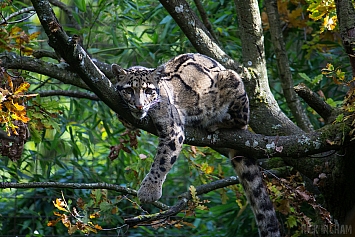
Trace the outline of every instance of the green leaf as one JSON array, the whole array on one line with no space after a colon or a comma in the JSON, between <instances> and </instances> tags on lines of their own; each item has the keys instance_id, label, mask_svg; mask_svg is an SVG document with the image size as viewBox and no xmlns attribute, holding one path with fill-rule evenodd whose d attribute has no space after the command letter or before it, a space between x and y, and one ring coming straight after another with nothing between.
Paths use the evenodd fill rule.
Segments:
<instances>
[{"instance_id":1,"label":"green leaf","mask_svg":"<svg viewBox=\"0 0 355 237\"><path fill-rule=\"evenodd\" d=\"M105 201L103 202L101 202L100 205L100 211L104 212L111 211L111 210L113 207L113 205Z\"/></svg>"},{"instance_id":2,"label":"green leaf","mask_svg":"<svg viewBox=\"0 0 355 237\"><path fill-rule=\"evenodd\" d=\"M305 80L309 82L311 82L312 81L310 77L304 73L298 73L299 76Z\"/></svg>"},{"instance_id":3,"label":"green leaf","mask_svg":"<svg viewBox=\"0 0 355 237\"><path fill-rule=\"evenodd\" d=\"M339 114L335 120L337 123L343 122L344 118L344 114Z\"/></svg>"},{"instance_id":4,"label":"green leaf","mask_svg":"<svg viewBox=\"0 0 355 237\"><path fill-rule=\"evenodd\" d=\"M85 0L74 0L74 3L75 5L80 11L85 12L86 12L86 5Z\"/></svg>"},{"instance_id":5,"label":"green leaf","mask_svg":"<svg viewBox=\"0 0 355 237\"><path fill-rule=\"evenodd\" d=\"M286 224L288 227L289 228L291 228L297 226L297 218L295 216L291 215L287 217Z\"/></svg>"}]
</instances>

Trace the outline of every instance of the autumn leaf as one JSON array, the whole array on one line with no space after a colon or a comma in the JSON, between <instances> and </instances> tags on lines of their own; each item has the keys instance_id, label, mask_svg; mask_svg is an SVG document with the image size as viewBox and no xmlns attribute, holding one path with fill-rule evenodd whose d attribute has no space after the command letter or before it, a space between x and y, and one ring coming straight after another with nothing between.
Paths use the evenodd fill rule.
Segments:
<instances>
[{"instance_id":1,"label":"autumn leaf","mask_svg":"<svg viewBox=\"0 0 355 237\"><path fill-rule=\"evenodd\" d=\"M49 221L47 224L48 227L53 226L55 226L61 219L62 218L58 218L55 220Z\"/></svg>"},{"instance_id":2,"label":"autumn leaf","mask_svg":"<svg viewBox=\"0 0 355 237\"><path fill-rule=\"evenodd\" d=\"M63 224L65 224L63 225L69 229L70 228L71 228L72 225L71 224L70 220L67 215L63 214L61 219Z\"/></svg>"},{"instance_id":3,"label":"autumn leaf","mask_svg":"<svg viewBox=\"0 0 355 237\"><path fill-rule=\"evenodd\" d=\"M62 214L58 212L54 212L56 211L52 212L54 213L54 215L62 217L63 214Z\"/></svg>"},{"instance_id":4,"label":"autumn leaf","mask_svg":"<svg viewBox=\"0 0 355 237\"><path fill-rule=\"evenodd\" d=\"M62 211L69 212L66 208L67 208L67 207L66 203L62 200L63 199L57 198L55 202L53 201L54 206L58 209Z\"/></svg>"},{"instance_id":5,"label":"autumn leaf","mask_svg":"<svg viewBox=\"0 0 355 237\"><path fill-rule=\"evenodd\" d=\"M96 213L90 214L89 218L92 219L100 217L100 216L99 212L94 212Z\"/></svg>"},{"instance_id":6,"label":"autumn leaf","mask_svg":"<svg viewBox=\"0 0 355 237\"><path fill-rule=\"evenodd\" d=\"M28 91L28 90L30 86L30 84L26 82L23 82L16 90L14 93L15 95L20 93Z\"/></svg>"},{"instance_id":7,"label":"autumn leaf","mask_svg":"<svg viewBox=\"0 0 355 237\"><path fill-rule=\"evenodd\" d=\"M69 226L68 231L69 235L73 234L77 229L78 231L78 226L76 225L74 225L70 227Z\"/></svg>"},{"instance_id":8,"label":"autumn leaf","mask_svg":"<svg viewBox=\"0 0 355 237\"><path fill-rule=\"evenodd\" d=\"M334 30L334 29L336 26L337 21L337 17L335 16L334 16L330 18L329 19L329 15L328 15L324 18L323 23L323 27L328 30ZM323 30L324 29L321 29L321 33Z\"/></svg>"},{"instance_id":9,"label":"autumn leaf","mask_svg":"<svg viewBox=\"0 0 355 237\"><path fill-rule=\"evenodd\" d=\"M85 203L84 200L80 197L79 197L76 202L78 207L82 209L86 208L85 207Z\"/></svg>"},{"instance_id":10,"label":"autumn leaf","mask_svg":"<svg viewBox=\"0 0 355 237\"><path fill-rule=\"evenodd\" d=\"M197 195L196 188L192 185L190 185L189 189L193 199L194 201L197 197L195 196Z\"/></svg>"},{"instance_id":11,"label":"autumn leaf","mask_svg":"<svg viewBox=\"0 0 355 237\"><path fill-rule=\"evenodd\" d=\"M38 31L38 32L31 33L29 36L29 40L31 40L35 39L39 36L41 32Z\"/></svg>"},{"instance_id":12,"label":"autumn leaf","mask_svg":"<svg viewBox=\"0 0 355 237\"><path fill-rule=\"evenodd\" d=\"M14 103L16 104L13 104L16 110L19 111L23 111L25 108L26 107L18 104L19 103Z\"/></svg>"},{"instance_id":13,"label":"autumn leaf","mask_svg":"<svg viewBox=\"0 0 355 237\"><path fill-rule=\"evenodd\" d=\"M94 228L98 230L102 230L102 227L100 225L96 224L95 224Z\"/></svg>"},{"instance_id":14,"label":"autumn leaf","mask_svg":"<svg viewBox=\"0 0 355 237\"><path fill-rule=\"evenodd\" d=\"M207 162L204 162L202 165L201 169L204 173L209 174L210 174L214 171L214 167L213 166L209 166Z\"/></svg>"},{"instance_id":15,"label":"autumn leaf","mask_svg":"<svg viewBox=\"0 0 355 237\"><path fill-rule=\"evenodd\" d=\"M178 223L173 226L176 228L180 229L184 226L182 224Z\"/></svg>"}]
</instances>

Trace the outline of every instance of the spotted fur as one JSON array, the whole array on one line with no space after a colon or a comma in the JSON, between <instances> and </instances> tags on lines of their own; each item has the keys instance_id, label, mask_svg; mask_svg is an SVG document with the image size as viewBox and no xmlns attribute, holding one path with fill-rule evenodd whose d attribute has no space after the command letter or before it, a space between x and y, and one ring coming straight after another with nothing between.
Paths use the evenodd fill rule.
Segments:
<instances>
[{"instance_id":1,"label":"spotted fur","mask_svg":"<svg viewBox=\"0 0 355 237\"><path fill-rule=\"evenodd\" d=\"M155 69L136 66L124 69L115 64L112 65L112 70L118 80L117 90L129 108L133 116L138 119L143 119L146 115L150 116L155 125L159 135L159 143L154 161L149 172L144 179L138 192L138 197L141 202L154 202L162 196L162 186L167 174L177 160L185 138L184 133L184 126L192 126L214 131L220 128L233 128L246 129L249 121L249 101L242 80L236 72L226 69L216 61L206 56L199 54L184 54L174 58ZM273 207L262 181L262 176L254 160L237 156L236 151L231 150L230 157L233 166L242 183L255 215L259 230L260 236L279 236L278 223Z\"/></svg>"}]
</instances>

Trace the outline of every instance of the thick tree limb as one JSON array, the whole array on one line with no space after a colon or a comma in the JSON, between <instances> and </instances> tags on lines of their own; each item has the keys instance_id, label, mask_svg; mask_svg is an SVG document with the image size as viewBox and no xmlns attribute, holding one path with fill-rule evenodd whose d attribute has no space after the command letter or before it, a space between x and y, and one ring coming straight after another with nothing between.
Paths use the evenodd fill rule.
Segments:
<instances>
[{"instance_id":1,"label":"thick tree limb","mask_svg":"<svg viewBox=\"0 0 355 237\"><path fill-rule=\"evenodd\" d=\"M52 9L47 1L43 0L32 0L33 5L36 10L37 14L46 33L49 38L49 44L56 52L60 54L65 61L73 68L74 68L78 74L94 93L98 96L107 104L112 104L113 101L119 101L120 99L118 93L116 93L110 81L97 67L90 58L89 56L78 43L78 38L76 37L69 38L64 31L56 18Z\"/></svg>"},{"instance_id":2,"label":"thick tree limb","mask_svg":"<svg viewBox=\"0 0 355 237\"><path fill-rule=\"evenodd\" d=\"M251 68L254 77L247 84L248 90L249 88L248 94L250 98L250 105L251 117L250 124L255 132L270 135L303 133L303 131L292 122L280 109L272 93L271 93L268 81L264 45L264 38L259 8L257 0L234 0L240 29L240 36L242 43L243 64ZM274 125L278 125L277 129Z\"/></svg>"},{"instance_id":3,"label":"thick tree limb","mask_svg":"<svg viewBox=\"0 0 355 237\"><path fill-rule=\"evenodd\" d=\"M265 2L266 10L270 27L271 39L273 44L276 57L279 75L282 86L283 91L287 104L290 109L292 114L295 118L297 125L303 130L307 132L311 131L313 127L297 95L293 89L294 84L288 58L287 57L281 26L279 14L278 15L277 0L269 0Z\"/></svg>"},{"instance_id":4,"label":"thick tree limb","mask_svg":"<svg viewBox=\"0 0 355 237\"><path fill-rule=\"evenodd\" d=\"M267 136L259 134L255 134L248 131L238 130L221 130L215 134L208 134L207 132L187 127L185 131L186 135L186 144L201 146L208 146L214 148L233 148L239 151L249 157L257 157L257 158L278 156L276 157L287 157L300 158L326 151L339 149L342 145L343 134L347 134L350 130L350 126L343 124L332 124L324 127L313 132L305 134L299 134L284 136Z\"/></svg>"}]
</instances>

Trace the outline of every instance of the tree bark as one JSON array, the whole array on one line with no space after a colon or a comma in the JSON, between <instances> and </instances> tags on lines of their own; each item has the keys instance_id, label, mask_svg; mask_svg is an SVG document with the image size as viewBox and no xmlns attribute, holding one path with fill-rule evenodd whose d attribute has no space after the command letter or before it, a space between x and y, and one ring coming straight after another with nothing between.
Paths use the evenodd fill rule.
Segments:
<instances>
[{"instance_id":1,"label":"tree bark","mask_svg":"<svg viewBox=\"0 0 355 237\"><path fill-rule=\"evenodd\" d=\"M322 189L326 200L328 209L332 212L334 216L340 223L344 223L347 216L351 214L351 212L355 206L355 191L354 187L355 179L354 173L355 167L354 157L355 151L355 147L349 144L345 144L334 163L335 168L331 170L330 175L326 178L326 183ZM336 5L337 15L339 22L339 26L340 34L342 38L345 51L348 54L352 71L353 78L355 78L355 58L354 56L355 52L354 48L355 42L355 11L354 6L351 0L335 0ZM355 87L355 81L353 81L349 84L350 88L348 94L352 94Z\"/></svg>"},{"instance_id":2,"label":"tree bark","mask_svg":"<svg viewBox=\"0 0 355 237\"><path fill-rule=\"evenodd\" d=\"M246 81L247 88L249 89L248 94L250 98L250 107L251 115L250 124L255 132L270 135L282 135L298 133L303 133L303 131L292 122L280 109L272 93L271 93L268 81L265 57L264 40L262 27L258 3L256 0L234 0L236 8L240 31L242 46L243 64L249 68L253 77L250 81Z\"/></svg>"}]
</instances>

